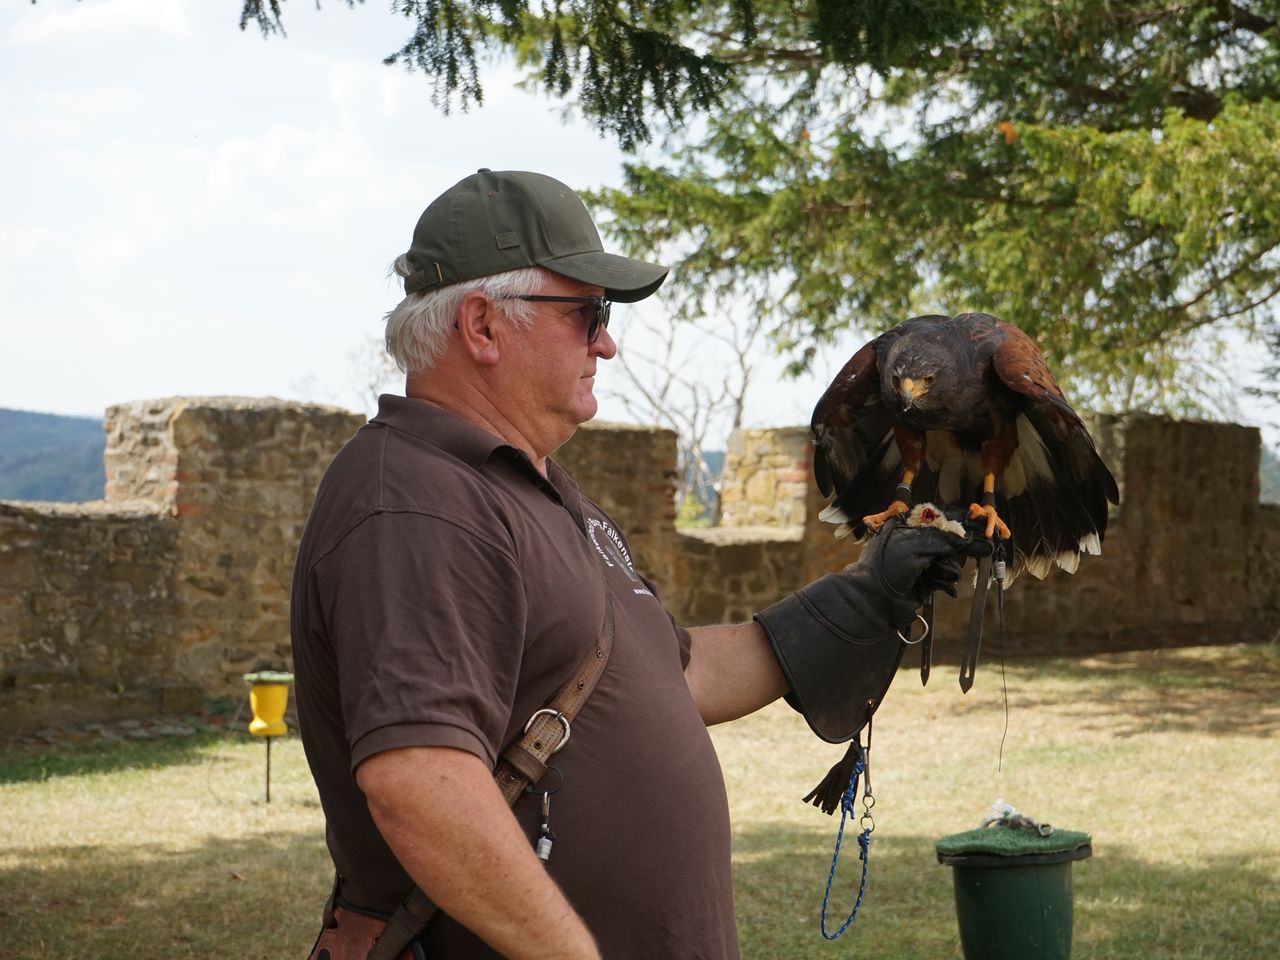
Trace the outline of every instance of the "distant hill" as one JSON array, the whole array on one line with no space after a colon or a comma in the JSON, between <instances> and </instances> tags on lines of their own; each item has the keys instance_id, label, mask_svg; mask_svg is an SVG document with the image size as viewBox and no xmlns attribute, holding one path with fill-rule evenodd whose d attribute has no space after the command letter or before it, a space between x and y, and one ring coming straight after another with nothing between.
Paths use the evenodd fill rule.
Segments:
<instances>
[{"instance_id":1,"label":"distant hill","mask_svg":"<svg viewBox=\"0 0 1280 960\"><path fill-rule=\"evenodd\" d=\"M102 499L105 482L103 459L105 436L100 419L19 411L0 408L0 499L61 501L74 502ZM1264 443L1261 452L1260 477L1262 502L1280 503L1280 444L1273 448ZM724 461L724 451L705 451L704 456L714 481L719 477ZM700 490L704 502L713 503L713 490Z\"/></svg>"},{"instance_id":2,"label":"distant hill","mask_svg":"<svg viewBox=\"0 0 1280 960\"><path fill-rule=\"evenodd\" d=\"M0 409L0 499L20 500L81 501L102 499L105 482L103 460L105 437L101 419L57 415Z\"/></svg>"}]
</instances>

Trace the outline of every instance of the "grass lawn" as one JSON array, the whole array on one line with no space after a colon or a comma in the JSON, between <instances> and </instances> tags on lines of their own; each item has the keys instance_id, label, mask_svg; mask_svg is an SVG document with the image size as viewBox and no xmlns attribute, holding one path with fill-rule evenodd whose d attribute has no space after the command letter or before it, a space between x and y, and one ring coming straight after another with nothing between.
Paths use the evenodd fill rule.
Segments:
<instances>
[{"instance_id":1,"label":"grass lawn","mask_svg":"<svg viewBox=\"0 0 1280 960\"><path fill-rule=\"evenodd\" d=\"M859 917L841 940L829 944L818 935L818 913L838 821L798 801L843 751L812 738L801 720L782 704L712 731L727 778L733 815L737 903L743 951L748 959L849 957L908 960L960 958L949 868L937 865L932 846L940 836L975 826L998 797L1037 819L1093 834L1094 858L1073 865L1077 960L1271 960L1280 948L1280 647L1236 646L1110 655L1083 660L1022 661L1007 667L1009 730L1000 756L1005 717L999 663L988 656L969 695L960 694L953 667L939 667L924 690L913 671L902 671L875 722L871 772L878 801L867 892ZM320 810L297 738L284 738L273 745L272 803L263 801L264 745L244 735L205 734L158 743L122 744L44 754L0 752L0 956L17 960L63 956L156 960L227 957L264 960L306 955L330 881ZM859 864L851 826L828 926L839 926L856 892Z\"/></svg>"}]
</instances>

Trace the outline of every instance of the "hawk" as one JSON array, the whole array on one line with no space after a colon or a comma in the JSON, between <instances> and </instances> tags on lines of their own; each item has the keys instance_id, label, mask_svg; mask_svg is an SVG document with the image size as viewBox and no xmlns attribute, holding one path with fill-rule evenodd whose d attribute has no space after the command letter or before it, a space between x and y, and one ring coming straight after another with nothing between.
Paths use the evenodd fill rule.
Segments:
<instances>
[{"instance_id":1,"label":"hawk","mask_svg":"<svg viewBox=\"0 0 1280 960\"><path fill-rule=\"evenodd\" d=\"M1066 400L1033 340L1018 328L984 313L967 313L954 316L928 315L907 320L866 344L852 356L819 400L812 418L815 478L822 494L835 497L820 517L841 525L836 534L864 539L891 517L908 511L910 500L969 506L971 518L986 517L985 533L1012 541L1009 583L1023 569L1042 579L1055 565L1074 573L1082 554L1098 554L1107 528L1108 504L1120 502L1115 479L1099 455L1084 424Z\"/></svg>"}]
</instances>

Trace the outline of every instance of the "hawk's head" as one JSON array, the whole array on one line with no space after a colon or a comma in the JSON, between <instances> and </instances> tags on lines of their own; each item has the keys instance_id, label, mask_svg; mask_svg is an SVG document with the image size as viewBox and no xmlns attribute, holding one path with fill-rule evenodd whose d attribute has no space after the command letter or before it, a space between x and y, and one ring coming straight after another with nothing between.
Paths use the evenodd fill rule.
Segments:
<instances>
[{"instance_id":1,"label":"hawk's head","mask_svg":"<svg viewBox=\"0 0 1280 960\"><path fill-rule=\"evenodd\" d=\"M902 337L891 349L888 356L888 372L892 395L902 411L914 410L929 411L944 407L948 396L952 395L957 386L954 362L950 352L941 344L920 336Z\"/></svg>"}]
</instances>

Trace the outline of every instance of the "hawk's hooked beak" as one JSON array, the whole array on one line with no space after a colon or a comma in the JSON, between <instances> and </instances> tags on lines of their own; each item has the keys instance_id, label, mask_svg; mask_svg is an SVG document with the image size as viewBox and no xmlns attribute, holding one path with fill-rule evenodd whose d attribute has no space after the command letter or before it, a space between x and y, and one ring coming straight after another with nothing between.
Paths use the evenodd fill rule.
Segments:
<instances>
[{"instance_id":1,"label":"hawk's hooked beak","mask_svg":"<svg viewBox=\"0 0 1280 960\"><path fill-rule=\"evenodd\" d=\"M928 385L922 381L914 380L910 378L901 378L899 386L900 397L905 408L909 408L913 405L928 392Z\"/></svg>"}]
</instances>

